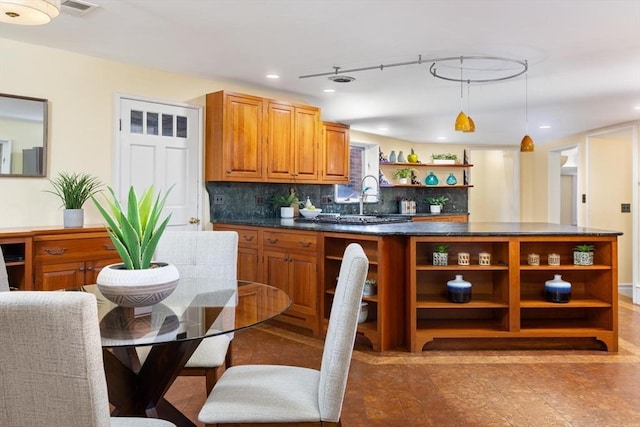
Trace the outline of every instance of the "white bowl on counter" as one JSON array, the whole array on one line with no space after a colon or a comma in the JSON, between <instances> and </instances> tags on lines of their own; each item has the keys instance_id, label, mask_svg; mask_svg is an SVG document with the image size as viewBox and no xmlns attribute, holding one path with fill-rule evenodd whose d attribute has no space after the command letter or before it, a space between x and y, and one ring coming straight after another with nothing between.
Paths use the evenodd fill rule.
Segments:
<instances>
[{"instance_id":1,"label":"white bowl on counter","mask_svg":"<svg viewBox=\"0 0 640 427\"><path fill-rule=\"evenodd\" d=\"M317 217L322 211L322 209L314 209L312 210L304 208L299 210L301 211L300 212L303 217L311 219Z\"/></svg>"}]
</instances>

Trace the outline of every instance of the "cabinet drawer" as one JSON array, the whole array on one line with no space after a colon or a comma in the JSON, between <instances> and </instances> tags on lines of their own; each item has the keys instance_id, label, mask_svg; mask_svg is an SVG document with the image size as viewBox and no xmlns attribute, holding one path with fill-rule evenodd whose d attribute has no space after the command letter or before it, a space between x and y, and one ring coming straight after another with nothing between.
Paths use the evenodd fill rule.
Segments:
<instances>
[{"instance_id":1,"label":"cabinet drawer","mask_svg":"<svg viewBox=\"0 0 640 427\"><path fill-rule=\"evenodd\" d=\"M237 229L238 235L238 245L242 247L249 247L254 248L258 246L258 230L241 229Z\"/></svg>"},{"instance_id":2,"label":"cabinet drawer","mask_svg":"<svg viewBox=\"0 0 640 427\"><path fill-rule=\"evenodd\" d=\"M317 235L294 233L263 231L263 247L284 250L290 250L316 252L317 247Z\"/></svg>"},{"instance_id":3,"label":"cabinet drawer","mask_svg":"<svg viewBox=\"0 0 640 427\"><path fill-rule=\"evenodd\" d=\"M34 244L35 264L55 263L92 259L115 259L119 258L116 250L110 238L105 236L85 239L67 239L36 241Z\"/></svg>"}]
</instances>

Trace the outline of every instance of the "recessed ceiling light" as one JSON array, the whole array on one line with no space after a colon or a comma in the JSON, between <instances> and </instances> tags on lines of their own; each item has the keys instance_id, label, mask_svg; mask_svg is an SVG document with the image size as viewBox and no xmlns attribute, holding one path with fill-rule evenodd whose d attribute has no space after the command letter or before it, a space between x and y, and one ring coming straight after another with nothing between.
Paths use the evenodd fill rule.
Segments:
<instances>
[{"instance_id":1,"label":"recessed ceiling light","mask_svg":"<svg viewBox=\"0 0 640 427\"><path fill-rule=\"evenodd\" d=\"M335 89L324 89L323 92L328 93L334 93L335 91Z\"/></svg>"},{"instance_id":2,"label":"recessed ceiling light","mask_svg":"<svg viewBox=\"0 0 640 427\"><path fill-rule=\"evenodd\" d=\"M549 129L552 127L549 125L540 125L539 128L542 129Z\"/></svg>"},{"instance_id":3,"label":"recessed ceiling light","mask_svg":"<svg viewBox=\"0 0 640 427\"><path fill-rule=\"evenodd\" d=\"M437 140L445 140L448 138L444 136L439 136L438 135Z\"/></svg>"},{"instance_id":4,"label":"recessed ceiling light","mask_svg":"<svg viewBox=\"0 0 640 427\"><path fill-rule=\"evenodd\" d=\"M633 107L635 110L640 110L640 105L637 105Z\"/></svg>"},{"instance_id":5,"label":"recessed ceiling light","mask_svg":"<svg viewBox=\"0 0 640 427\"><path fill-rule=\"evenodd\" d=\"M270 74L266 75L266 78L271 79L279 79L280 77L279 75L275 74Z\"/></svg>"},{"instance_id":6,"label":"recessed ceiling light","mask_svg":"<svg viewBox=\"0 0 640 427\"><path fill-rule=\"evenodd\" d=\"M390 130L386 127L379 127L378 130L381 131L387 131Z\"/></svg>"}]
</instances>

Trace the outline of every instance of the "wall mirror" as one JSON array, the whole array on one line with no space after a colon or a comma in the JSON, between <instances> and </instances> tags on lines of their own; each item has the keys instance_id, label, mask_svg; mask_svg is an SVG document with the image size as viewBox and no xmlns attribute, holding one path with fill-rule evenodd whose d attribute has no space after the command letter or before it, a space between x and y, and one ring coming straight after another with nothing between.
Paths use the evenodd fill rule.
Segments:
<instances>
[{"instance_id":1,"label":"wall mirror","mask_svg":"<svg viewBox=\"0 0 640 427\"><path fill-rule=\"evenodd\" d=\"M0 177L42 177L46 176L47 131L48 101L44 99L4 94L0 94Z\"/></svg>"}]
</instances>

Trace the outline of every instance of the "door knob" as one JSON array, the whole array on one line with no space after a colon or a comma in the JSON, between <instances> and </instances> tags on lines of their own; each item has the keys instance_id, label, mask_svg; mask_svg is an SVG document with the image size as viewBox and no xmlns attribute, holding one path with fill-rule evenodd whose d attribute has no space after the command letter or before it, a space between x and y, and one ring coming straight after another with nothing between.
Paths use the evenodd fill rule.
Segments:
<instances>
[{"instance_id":1,"label":"door knob","mask_svg":"<svg viewBox=\"0 0 640 427\"><path fill-rule=\"evenodd\" d=\"M189 224L199 224L200 220L198 218L190 217L189 220Z\"/></svg>"}]
</instances>

